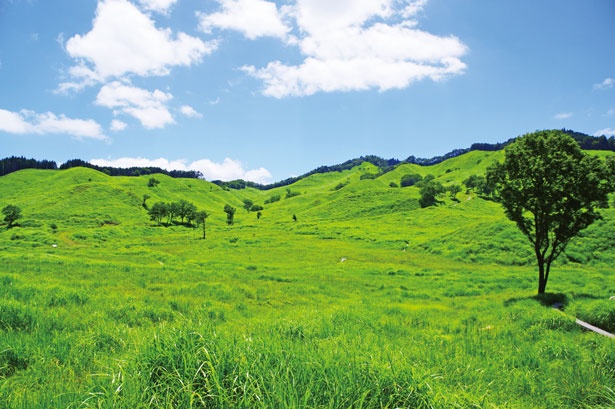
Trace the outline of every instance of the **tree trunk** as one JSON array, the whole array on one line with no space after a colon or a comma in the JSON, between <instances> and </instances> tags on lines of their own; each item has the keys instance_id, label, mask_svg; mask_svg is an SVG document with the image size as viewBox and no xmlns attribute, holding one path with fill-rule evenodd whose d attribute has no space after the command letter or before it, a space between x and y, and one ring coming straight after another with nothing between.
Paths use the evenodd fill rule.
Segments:
<instances>
[{"instance_id":1,"label":"tree trunk","mask_svg":"<svg viewBox=\"0 0 615 409\"><path fill-rule=\"evenodd\" d=\"M539 280L538 285L538 294L540 295L545 293L545 291L547 283L547 277L545 274L545 260L540 257L538 257Z\"/></svg>"}]
</instances>

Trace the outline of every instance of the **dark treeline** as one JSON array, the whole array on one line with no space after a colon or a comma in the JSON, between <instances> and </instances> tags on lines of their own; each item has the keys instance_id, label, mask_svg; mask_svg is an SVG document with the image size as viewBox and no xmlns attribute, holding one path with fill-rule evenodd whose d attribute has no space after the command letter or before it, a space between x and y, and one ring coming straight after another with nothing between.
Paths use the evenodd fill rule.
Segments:
<instances>
[{"instance_id":1,"label":"dark treeline","mask_svg":"<svg viewBox=\"0 0 615 409\"><path fill-rule=\"evenodd\" d=\"M303 175L289 178L271 184L265 185L243 180L237 180L225 182L221 181L212 181L217 185L232 189L243 189L249 187L261 190L267 190L287 186L313 174L336 172L352 169L364 162L368 162L380 168L380 174L386 173L394 169L397 165L405 163L426 166L434 165L472 151L500 151L517 138L513 138L503 143L473 143L470 148L454 150L444 155L431 158L418 158L411 156L402 161L395 159L384 159L374 155L369 155L349 160L338 165L326 166L321 166ZM79 159L74 159L62 164L59 169L65 169L76 167L85 167L97 170L111 176L138 176L158 173L167 175L174 178L203 178L203 174L198 171L183 171L175 170L169 171L155 167L136 167L126 168L100 167ZM58 169L55 161L29 159L14 156L0 160L0 176L24 169ZM593 136L571 130L562 129L563 132L569 135L578 142L581 148L585 150L602 150L615 151L615 137Z\"/></svg>"},{"instance_id":2,"label":"dark treeline","mask_svg":"<svg viewBox=\"0 0 615 409\"><path fill-rule=\"evenodd\" d=\"M0 159L0 176L24 169L49 169L53 170L58 169L67 169L77 167L84 167L96 170L111 176L137 176L155 174L164 174L174 178L193 178L197 179L203 177L202 173L198 171L183 171L175 170L169 171L155 167L149 167L145 168L139 167L124 168L102 167L94 165L79 159L70 160L58 167L55 161L44 160L40 161L33 159L27 159L24 157L14 157Z\"/></svg>"},{"instance_id":3,"label":"dark treeline","mask_svg":"<svg viewBox=\"0 0 615 409\"><path fill-rule=\"evenodd\" d=\"M269 190L274 188L287 186L313 174L334 172L348 170L359 165L364 162L368 162L380 168L380 175L388 172L394 169L397 165L406 163L424 166L428 166L437 164L449 159L460 156L471 151L498 151L504 148L517 138L511 138L505 142L499 143L473 143L470 148L454 150L444 155L431 158L418 158L414 156L410 156L402 161L395 159L384 159L374 155L362 156L337 165L329 166L322 166L300 176L286 179L281 181L266 185L256 183L242 180L236 180L227 182L219 181L212 182L223 187L234 189L243 189L249 187L264 190ZM563 132L569 135L578 142L582 149L589 150L604 150L615 151L615 137L610 137L602 136L596 137L570 130L562 129Z\"/></svg>"},{"instance_id":4,"label":"dark treeline","mask_svg":"<svg viewBox=\"0 0 615 409\"><path fill-rule=\"evenodd\" d=\"M320 173L339 172L351 169L365 162L369 162L382 169L392 170L397 165L402 162L396 159L383 159L377 156L371 155L354 158L338 165L326 166L321 166L307 173L300 176L288 178L281 181L266 185L264 185L253 182L241 180L227 181L221 181L217 180L211 182L220 186L233 189L242 189L249 187L264 190L269 190L274 188L287 186L309 176Z\"/></svg>"},{"instance_id":5,"label":"dark treeline","mask_svg":"<svg viewBox=\"0 0 615 409\"><path fill-rule=\"evenodd\" d=\"M77 167L87 167L101 172L111 176L136 176L156 174L163 174L175 178L192 178L196 179L203 178L203 174L198 171L187 171L175 170L169 171L156 167L134 167L126 168L104 167L94 165L79 159L74 159L68 161L60 166L59 169L67 169Z\"/></svg>"},{"instance_id":6,"label":"dark treeline","mask_svg":"<svg viewBox=\"0 0 615 409\"><path fill-rule=\"evenodd\" d=\"M49 169L54 170L58 168L56 162L46 160L38 161L34 159L27 159L24 157L17 157L13 156L0 160L0 176L2 176L19 170L26 169Z\"/></svg>"}]
</instances>

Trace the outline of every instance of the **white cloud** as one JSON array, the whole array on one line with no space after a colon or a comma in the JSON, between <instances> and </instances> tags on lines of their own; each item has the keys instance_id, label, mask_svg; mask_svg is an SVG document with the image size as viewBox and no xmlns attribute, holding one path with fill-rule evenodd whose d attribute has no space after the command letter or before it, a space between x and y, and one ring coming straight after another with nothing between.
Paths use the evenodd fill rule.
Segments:
<instances>
[{"instance_id":1,"label":"white cloud","mask_svg":"<svg viewBox=\"0 0 615 409\"><path fill-rule=\"evenodd\" d=\"M158 29L151 18L127 0L101 0L98 5L92 29L86 34L73 36L64 45L68 54L77 60L69 72L74 81L61 84L60 91L77 90L85 83L89 85L95 81L102 82L112 78L118 78L132 74L141 76L166 75L172 66L189 66L199 62L203 56L212 53L218 45L214 42L204 42L200 39L181 32L174 34L171 29ZM171 5L173 1L155 0L141 1L149 7L163 8Z\"/></svg>"},{"instance_id":2,"label":"white cloud","mask_svg":"<svg viewBox=\"0 0 615 409\"><path fill-rule=\"evenodd\" d=\"M596 131L594 135L595 136L603 136L601 135L608 136L615 136L615 128L611 128L609 127L610 128L606 128Z\"/></svg>"},{"instance_id":3,"label":"white cloud","mask_svg":"<svg viewBox=\"0 0 615 409\"><path fill-rule=\"evenodd\" d=\"M143 8L161 13L166 14L171 7L178 1L176 0L139 0L139 2Z\"/></svg>"},{"instance_id":4,"label":"white cloud","mask_svg":"<svg viewBox=\"0 0 615 409\"><path fill-rule=\"evenodd\" d=\"M27 110L23 110L16 112L0 109L0 131L15 134L37 134L41 135L52 134L66 134L78 138L88 138L98 140L108 140L108 137L104 135L102 128L96 121L89 119L88 120L67 118L65 115L56 115L50 112L40 114Z\"/></svg>"},{"instance_id":5,"label":"white cloud","mask_svg":"<svg viewBox=\"0 0 615 409\"><path fill-rule=\"evenodd\" d=\"M169 124L175 123L174 119L166 105L166 103L174 97L169 93L165 93L157 89L152 92L147 90L123 84L117 81L102 86L98 94L95 103L108 108L116 109L135 118L140 121L143 126L148 129L162 128Z\"/></svg>"},{"instance_id":6,"label":"white cloud","mask_svg":"<svg viewBox=\"0 0 615 409\"><path fill-rule=\"evenodd\" d=\"M180 112L185 116L191 118L202 118L202 114L198 113L193 107L186 105L182 105L184 106L180 107Z\"/></svg>"},{"instance_id":7,"label":"white cloud","mask_svg":"<svg viewBox=\"0 0 615 409\"><path fill-rule=\"evenodd\" d=\"M561 112L563 113L559 113L554 116L555 119L562 120L567 119L573 116L573 113L571 112Z\"/></svg>"},{"instance_id":8,"label":"white cloud","mask_svg":"<svg viewBox=\"0 0 615 409\"><path fill-rule=\"evenodd\" d=\"M114 118L111 122L110 126L110 130L116 132L122 131L127 128L127 124L125 122L115 119Z\"/></svg>"},{"instance_id":9,"label":"white cloud","mask_svg":"<svg viewBox=\"0 0 615 409\"><path fill-rule=\"evenodd\" d=\"M604 90L612 88L615 86L615 78L606 78L600 83L592 85L594 89L599 90Z\"/></svg>"},{"instance_id":10,"label":"white cloud","mask_svg":"<svg viewBox=\"0 0 615 409\"><path fill-rule=\"evenodd\" d=\"M427 79L441 81L464 72L467 66L460 59L467 51L467 47L455 36L438 36L415 28L418 23L413 19L422 9L427 1L381 0L340 0L333 2L326 0L296 0L295 4L289 7L286 14L294 19L295 27L298 37L289 37L286 44L297 45L305 59L299 64L290 65L279 61L272 61L261 69L250 65L242 67L242 71L264 82L263 94L277 98L309 95L319 92L326 92L376 89L383 91L395 88L404 88L416 81ZM238 29L228 25L229 29Z\"/></svg>"},{"instance_id":11,"label":"white cloud","mask_svg":"<svg viewBox=\"0 0 615 409\"><path fill-rule=\"evenodd\" d=\"M266 36L284 38L290 30L284 23L282 14L278 9L275 3L263 0L218 0L222 11L210 14L198 13L200 20L199 28L206 33L210 33L213 28L228 29L238 31L248 38L253 39Z\"/></svg>"},{"instance_id":12,"label":"white cloud","mask_svg":"<svg viewBox=\"0 0 615 409\"><path fill-rule=\"evenodd\" d=\"M176 160L172 161L164 158L153 159L139 158L120 158L115 160L95 159L89 161L93 164L99 166L107 166L127 168L132 167L157 167L168 170L192 170L202 172L207 180L221 180L226 181L238 179L246 180L258 183L269 183L272 176L269 171L262 167L254 170L245 170L241 162L226 157L223 162L219 163L206 159L199 160L189 163L184 160Z\"/></svg>"}]
</instances>

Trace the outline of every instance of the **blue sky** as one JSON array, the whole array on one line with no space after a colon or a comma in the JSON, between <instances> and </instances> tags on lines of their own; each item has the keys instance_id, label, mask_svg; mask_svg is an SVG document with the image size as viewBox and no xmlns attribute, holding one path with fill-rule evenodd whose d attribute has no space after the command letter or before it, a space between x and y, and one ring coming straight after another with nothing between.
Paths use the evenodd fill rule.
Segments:
<instances>
[{"instance_id":1,"label":"blue sky","mask_svg":"<svg viewBox=\"0 0 615 409\"><path fill-rule=\"evenodd\" d=\"M566 128L594 135L615 136L615 1L607 0L145 0L0 0L0 157L19 155L62 162L76 158L111 166L157 166L170 169L201 170L209 180L239 178L268 183L371 153L385 158L432 157L479 142L500 142L537 129Z\"/></svg>"}]
</instances>

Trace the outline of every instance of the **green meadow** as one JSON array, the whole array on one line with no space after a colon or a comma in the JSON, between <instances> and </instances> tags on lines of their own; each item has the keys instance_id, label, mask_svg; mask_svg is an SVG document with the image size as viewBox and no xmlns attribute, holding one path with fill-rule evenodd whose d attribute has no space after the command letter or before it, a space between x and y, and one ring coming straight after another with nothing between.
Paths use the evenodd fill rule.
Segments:
<instances>
[{"instance_id":1,"label":"green meadow","mask_svg":"<svg viewBox=\"0 0 615 409\"><path fill-rule=\"evenodd\" d=\"M443 195L437 207L420 208L418 187L390 187L408 173L433 174L442 185L461 184L469 175L482 174L494 160L503 159L503 152L471 152L433 166L403 165L372 179L360 178L367 173L377 174L380 170L368 162L347 171L312 175L289 186L269 190L227 189L205 181L154 175L160 184L148 188L149 177L112 177L90 169L24 170L0 177L0 208L13 203L21 208L23 216L12 229L0 225L0 408L615 408L615 340L582 330L574 321L577 317L614 333L615 329L615 210L603 209L601 219L575 239L554 265L545 297L536 297L537 273L529 242L504 215L501 206L464 189L454 199ZM151 220L142 202L148 204L186 200L208 212L205 240L202 229L183 225L160 226ZM244 198L264 207L261 218L243 208ZM228 226L223 208L227 204L237 208L234 225ZM554 302L563 303L563 312L551 308Z\"/></svg>"}]
</instances>

